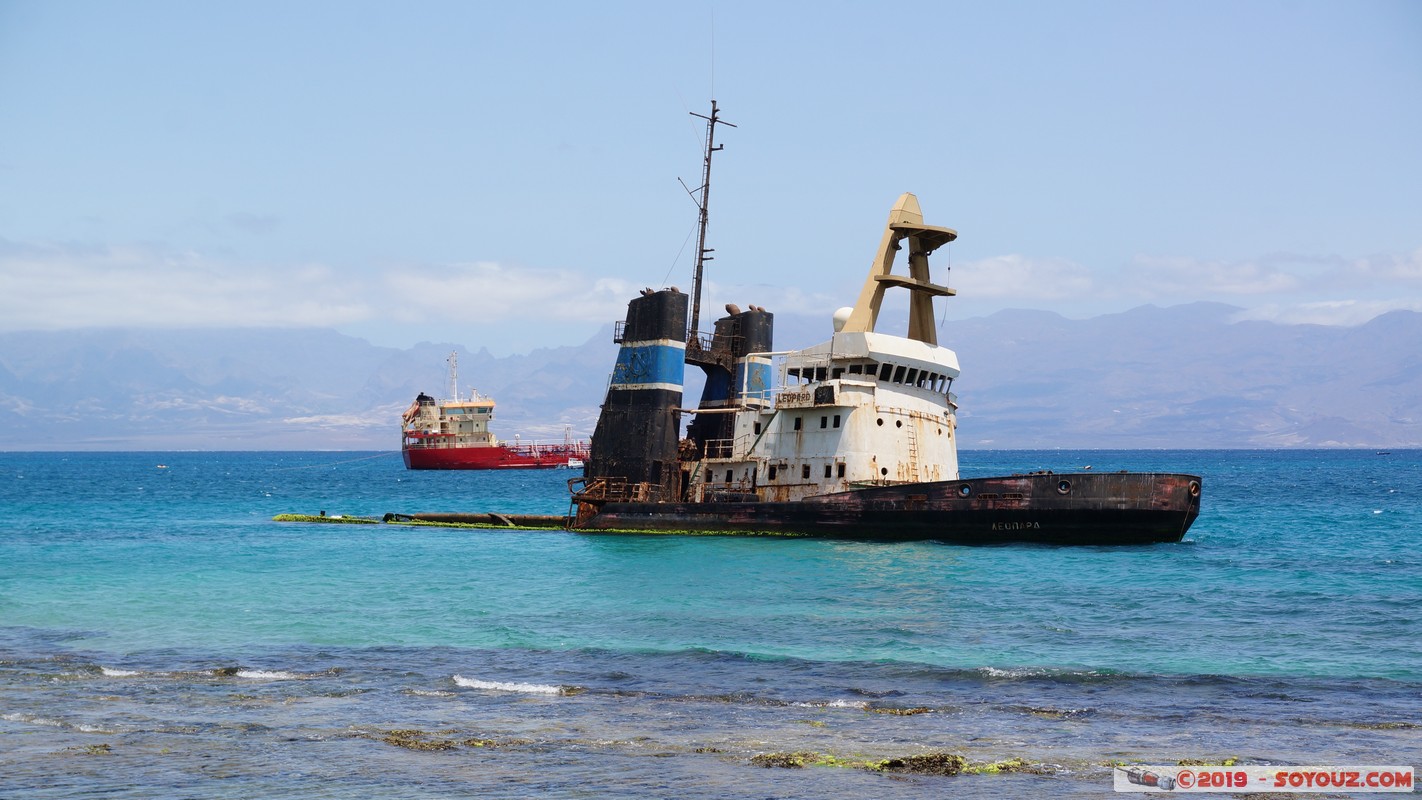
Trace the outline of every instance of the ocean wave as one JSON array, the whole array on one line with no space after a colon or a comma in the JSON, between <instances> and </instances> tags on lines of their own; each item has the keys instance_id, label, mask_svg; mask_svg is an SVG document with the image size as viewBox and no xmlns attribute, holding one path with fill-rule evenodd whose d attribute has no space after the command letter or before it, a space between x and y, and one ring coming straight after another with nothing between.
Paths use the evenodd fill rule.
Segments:
<instances>
[{"instance_id":1,"label":"ocean wave","mask_svg":"<svg viewBox=\"0 0 1422 800\"><path fill-rule=\"evenodd\" d=\"M491 690L516 693L552 695L558 695L567 694L572 687L514 682L485 681L461 676L456 674L453 678L454 683L459 686L467 688Z\"/></svg>"},{"instance_id":2,"label":"ocean wave","mask_svg":"<svg viewBox=\"0 0 1422 800\"><path fill-rule=\"evenodd\" d=\"M257 680L301 680L308 676L286 671L277 670L239 669L232 673L236 677Z\"/></svg>"},{"instance_id":3,"label":"ocean wave","mask_svg":"<svg viewBox=\"0 0 1422 800\"><path fill-rule=\"evenodd\" d=\"M85 733L114 734L120 731L87 723L73 723L58 719L20 712L12 712L0 715L0 720L25 724L63 729Z\"/></svg>"},{"instance_id":4,"label":"ocean wave","mask_svg":"<svg viewBox=\"0 0 1422 800\"><path fill-rule=\"evenodd\" d=\"M836 699L828 701L803 701L790 703L789 705L797 707L816 708L845 708L861 710L866 710L870 707L868 701L862 701L843 699Z\"/></svg>"},{"instance_id":5,"label":"ocean wave","mask_svg":"<svg viewBox=\"0 0 1422 800\"><path fill-rule=\"evenodd\" d=\"M1102 674L1091 670L1078 671L1031 667L1003 668L985 666L969 672L976 672L986 677L1012 679L1049 677L1054 678L1067 676L1096 677Z\"/></svg>"},{"instance_id":6,"label":"ocean wave","mask_svg":"<svg viewBox=\"0 0 1422 800\"><path fill-rule=\"evenodd\" d=\"M10 713L0 714L0 720L53 727L65 727L65 723L53 718L42 717L32 714L12 712Z\"/></svg>"},{"instance_id":7,"label":"ocean wave","mask_svg":"<svg viewBox=\"0 0 1422 800\"><path fill-rule=\"evenodd\" d=\"M167 671L163 670L142 670L126 669L94 664L85 667L69 677L92 676L96 673L108 678L200 679L223 678L238 678L248 680L273 681L305 680L324 675L337 675L340 670L335 668L318 673L303 673L287 670L254 668L239 666L227 666L208 669Z\"/></svg>"}]
</instances>

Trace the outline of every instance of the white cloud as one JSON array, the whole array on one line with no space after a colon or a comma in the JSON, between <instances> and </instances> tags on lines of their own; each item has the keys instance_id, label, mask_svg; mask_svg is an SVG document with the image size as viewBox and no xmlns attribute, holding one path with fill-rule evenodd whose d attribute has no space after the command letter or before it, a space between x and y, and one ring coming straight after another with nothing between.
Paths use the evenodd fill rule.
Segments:
<instances>
[{"instance_id":1,"label":"white cloud","mask_svg":"<svg viewBox=\"0 0 1422 800\"><path fill-rule=\"evenodd\" d=\"M1257 259L1237 261L1214 261L1185 258L1136 257L1121 285L1124 295L1150 301L1187 302L1198 300L1222 300L1249 305L1237 318L1290 324L1359 325L1392 310L1422 310L1422 295L1417 291L1422 279L1422 248L1406 254L1384 254L1352 259L1335 256L1310 256L1285 253L1268 254Z\"/></svg>"},{"instance_id":2,"label":"white cloud","mask_svg":"<svg viewBox=\"0 0 1422 800\"><path fill-rule=\"evenodd\" d=\"M365 277L322 264L252 265L154 246L93 247L17 244L0 240L0 330L54 330L87 327L352 327L379 325L395 330L446 331L457 338L497 328L503 341L538 341L574 325L601 325L624 317L627 304L643 286L619 278L590 276L571 269L551 269L484 262L409 265ZM1216 299L1252 307L1241 318L1352 325L1394 309L1422 310L1422 250L1352 259L1274 254L1236 262L1141 256L1115 281L1069 260L1009 254L960 264L951 277L937 273L934 279L960 290L954 314L981 307L1029 307L1101 313L1144 302L1177 303ZM824 314L853 302L858 284L847 295L766 283L721 284L706 282L703 321L716 318L727 301L792 314Z\"/></svg>"},{"instance_id":3,"label":"white cloud","mask_svg":"<svg viewBox=\"0 0 1422 800\"><path fill-rule=\"evenodd\" d=\"M1032 302L1074 299L1089 295L1093 290L1093 277L1088 269L1069 260L1052 258L1031 258L1016 254L1008 254L964 263L960 265L950 284L961 296L977 299L1004 299L1026 303Z\"/></svg>"},{"instance_id":4,"label":"white cloud","mask_svg":"<svg viewBox=\"0 0 1422 800\"><path fill-rule=\"evenodd\" d=\"M1406 254L1383 254L1353 260L1348 263L1346 271L1355 276L1385 281L1417 282L1422 281L1422 247Z\"/></svg>"},{"instance_id":5,"label":"white cloud","mask_svg":"<svg viewBox=\"0 0 1422 800\"><path fill-rule=\"evenodd\" d=\"M295 268L252 267L215 261L194 253L172 253L149 247L131 246L88 249L57 247L7 247L0 254L0 328L7 330L49 330L99 326L175 327L280 326L334 326L367 317L371 310L356 295L358 287L345 286L328 267L310 264Z\"/></svg>"},{"instance_id":6,"label":"white cloud","mask_svg":"<svg viewBox=\"0 0 1422 800\"><path fill-rule=\"evenodd\" d=\"M1300 276L1275 259L1229 262L1177 257L1136 256L1122 282L1122 289L1129 294L1148 299L1204 299L1224 295L1234 297L1296 291L1304 285Z\"/></svg>"},{"instance_id":7,"label":"white cloud","mask_svg":"<svg viewBox=\"0 0 1422 800\"><path fill-rule=\"evenodd\" d=\"M508 321L539 324L580 322L605 323L621 318L638 288L621 279L588 277L573 271L524 268L489 263L409 266L367 279L323 264L249 265L153 246L114 246L87 248L52 245L18 245L0 240L0 330L58 330L91 327L185 328L190 327L343 327L383 320L425 327L448 321L469 327Z\"/></svg>"},{"instance_id":8,"label":"white cloud","mask_svg":"<svg viewBox=\"0 0 1422 800\"><path fill-rule=\"evenodd\" d=\"M804 314L829 314L839 307L852 304L855 297L834 297L826 293L807 292L796 286L780 286L765 284L721 284L706 280L703 285L702 327L709 329L704 320L717 318L723 315L724 306L728 303L733 303L744 309L753 304L764 308L771 313ZM680 287L689 294L689 287Z\"/></svg>"},{"instance_id":9,"label":"white cloud","mask_svg":"<svg viewBox=\"0 0 1422 800\"><path fill-rule=\"evenodd\" d=\"M406 268L385 274L384 283L390 299L386 311L398 319L410 322L424 321L434 317L477 324L538 318L565 321L606 322L623 316L629 300L636 296L636 288L626 281L607 278L595 279L573 271L509 266L490 262L468 264L424 266Z\"/></svg>"},{"instance_id":10,"label":"white cloud","mask_svg":"<svg viewBox=\"0 0 1422 800\"><path fill-rule=\"evenodd\" d=\"M382 408L371 412L350 414L326 414L283 418L282 422L286 424L310 426L343 430L354 428L380 428L389 426L390 420L400 411Z\"/></svg>"},{"instance_id":11,"label":"white cloud","mask_svg":"<svg viewBox=\"0 0 1422 800\"><path fill-rule=\"evenodd\" d=\"M1422 312L1422 300L1392 300L1364 301L1348 300L1313 302L1290 305L1268 304L1245 310L1236 315L1235 319L1269 321L1284 324L1314 324L1340 326L1354 326L1363 324L1384 313L1397 310L1408 310Z\"/></svg>"}]
</instances>

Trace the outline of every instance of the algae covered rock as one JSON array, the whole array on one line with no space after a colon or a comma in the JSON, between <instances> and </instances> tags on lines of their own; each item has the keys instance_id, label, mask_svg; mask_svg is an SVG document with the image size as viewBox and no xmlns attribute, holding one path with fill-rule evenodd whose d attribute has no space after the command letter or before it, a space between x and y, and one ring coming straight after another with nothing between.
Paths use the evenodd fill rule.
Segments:
<instances>
[{"instance_id":1,"label":"algae covered rock","mask_svg":"<svg viewBox=\"0 0 1422 800\"><path fill-rule=\"evenodd\" d=\"M807 763L815 761L818 757L816 753L810 752L778 752L755 755L751 760L752 765L768 768L803 768Z\"/></svg>"},{"instance_id":2,"label":"algae covered rock","mask_svg":"<svg viewBox=\"0 0 1422 800\"><path fill-rule=\"evenodd\" d=\"M962 774L967 766L967 758L957 754L940 752L885 760L877 765L879 771L950 776Z\"/></svg>"}]
</instances>

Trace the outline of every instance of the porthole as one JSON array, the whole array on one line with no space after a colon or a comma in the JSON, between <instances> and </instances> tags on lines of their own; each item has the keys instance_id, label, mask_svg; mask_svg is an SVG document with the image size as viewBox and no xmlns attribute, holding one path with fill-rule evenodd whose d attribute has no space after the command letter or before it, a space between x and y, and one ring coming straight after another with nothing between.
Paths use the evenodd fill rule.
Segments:
<instances>
[{"instance_id":1,"label":"porthole","mask_svg":"<svg viewBox=\"0 0 1422 800\"><path fill-rule=\"evenodd\" d=\"M881 476L886 476L887 474L887 468L885 468L881 467Z\"/></svg>"},{"instance_id":2,"label":"porthole","mask_svg":"<svg viewBox=\"0 0 1422 800\"><path fill-rule=\"evenodd\" d=\"M970 485L965 484L958 487L958 492L961 497L966 497L970 496L972 491Z\"/></svg>"},{"instance_id":3,"label":"porthole","mask_svg":"<svg viewBox=\"0 0 1422 800\"><path fill-rule=\"evenodd\" d=\"M896 427L901 428L902 428L902 420L896 420Z\"/></svg>"},{"instance_id":4,"label":"porthole","mask_svg":"<svg viewBox=\"0 0 1422 800\"><path fill-rule=\"evenodd\" d=\"M877 420L877 425L879 426L883 426L884 422L885 421L881 418Z\"/></svg>"},{"instance_id":5,"label":"porthole","mask_svg":"<svg viewBox=\"0 0 1422 800\"><path fill-rule=\"evenodd\" d=\"M1061 494L1065 495L1070 493L1071 489L1071 483L1067 480L1061 480L1057 485L1057 491Z\"/></svg>"},{"instance_id":6,"label":"porthole","mask_svg":"<svg viewBox=\"0 0 1422 800\"><path fill-rule=\"evenodd\" d=\"M1191 497L1198 497L1201 492L1201 484L1197 481L1191 481L1189 484L1189 492Z\"/></svg>"}]
</instances>

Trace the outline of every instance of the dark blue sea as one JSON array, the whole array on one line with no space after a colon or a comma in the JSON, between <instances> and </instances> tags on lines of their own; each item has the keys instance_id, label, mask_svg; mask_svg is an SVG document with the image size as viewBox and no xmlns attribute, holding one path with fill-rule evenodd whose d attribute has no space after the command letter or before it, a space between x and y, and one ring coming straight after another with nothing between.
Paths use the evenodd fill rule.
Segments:
<instances>
[{"instance_id":1,"label":"dark blue sea","mask_svg":"<svg viewBox=\"0 0 1422 800\"><path fill-rule=\"evenodd\" d=\"M1203 513L1182 543L1137 547L961 546L725 537L625 536L272 522L282 512L372 515L434 511L567 512L567 472L406 472L397 453L0 453L0 798L724 798L1111 796L1111 764L1237 759L1243 764L1422 765L1422 451L981 451L962 454L964 477L1050 469L1181 471L1204 476ZM979 766L1020 758L1030 771L989 770L949 777L866 769L880 760L952 752ZM805 753L803 768L762 767L766 754Z\"/></svg>"}]
</instances>

